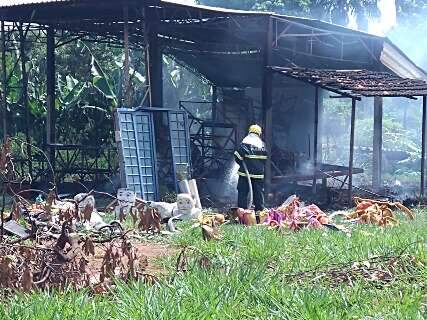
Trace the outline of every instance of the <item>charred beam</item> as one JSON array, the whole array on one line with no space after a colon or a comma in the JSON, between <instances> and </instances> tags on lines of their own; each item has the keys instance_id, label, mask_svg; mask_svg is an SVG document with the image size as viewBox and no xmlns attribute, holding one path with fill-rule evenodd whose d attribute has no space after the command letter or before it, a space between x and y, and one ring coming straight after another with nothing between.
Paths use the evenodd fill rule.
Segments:
<instances>
[{"instance_id":1,"label":"charred beam","mask_svg":"<svg viewBox=\"0 0 427 320\"><path fill-rule=\"evenodd\" d=\"M348 201L350 207L352 205L353 187L353 169L354 151L355 129L355 120L356 104L356 100L352 99L351 119L350 136L350 145L349 166L349 174Z\"/></svg>"},{"instance_id":2,"label":"charred beam","mask_svg":"<svg viewBox=\"0 0 427 320\"><path fill-rule=\"evenodd\" d=\"M271 174L271 166L272 134L272 117L273 75L271 71L268 67L272 62L273 29L273 21L269 16L266 21L266 37L265 39L263 56L264 60L262 91L263 117L265 136L266 149L268 154L265 170L265 190L267 194L270 192L272 179Z\"/></svg>"},{"instance_id":3,"label":"charred beam","mask_svg":"<svg viewBox=\"0 0 427 320\"><path fill-rule=\"evenodd\" d=\"M374 97L374 123L373 146L373 161L372 184L373 190L377 192L380 190L382 183L382 132L383 110L383 99L380 97Z\"/></svg>"},{"instance_id":4,"label":"charred beam","mask_svg":"<svg viewBox=\"0 0 427 320\"><path fill-rule=\"evenodd\" d=\"M46 76L47 82L46 81L47 89L47 99L46 134L46 141L48 148L49 160L51 164L53 169L55 169L55 149L53 145L56 139L55 132L55 89L55 30L50 27L47 30L47 48L46 46L47 62ZM51 181L55 177L50 177Z\"/></svg>"}]
</instances>

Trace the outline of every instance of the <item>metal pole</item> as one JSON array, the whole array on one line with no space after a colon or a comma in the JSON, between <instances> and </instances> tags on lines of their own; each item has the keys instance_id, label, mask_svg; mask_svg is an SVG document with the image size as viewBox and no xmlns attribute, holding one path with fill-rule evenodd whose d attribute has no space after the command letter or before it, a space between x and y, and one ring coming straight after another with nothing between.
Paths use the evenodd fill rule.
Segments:
<instances>
[{"instance_id":1,"label":"metal pole","mask_svg":"<svg viewBox=\"0 0 427 320\"><path fill-rule=\"evenodd\" d=\"M55 142L55 31L52 27L48 27L47 32L47 46L46 50L47 56L47 66L46 70L47 88L47 107L46 130L46 141L48 146L49 154L49 160L51 164L53 169L55 169L55 148L53 145ZM50 177L51 181L55 177Z\"/></svg>"},{"instance_id":2,"label":"metal pole","mask_svg":"<svg viewBox=\"0 0 427 320\"><path fill-rule=\"evenodd\" d=\"M216 121L217 115L217 97L218 99L217 91L217 87L218 86L214 85L212 87L212 121Z\"/></svg>"},{"instance_id":3,"label":"metal pole","mask_svg":"<svg viewBox=\"0 0 427 320\"><path fill-rule=\"evenodd\" d=\"M5 142L8 136L7 123L7 87L8 89L7 82L6 57L6 40L5 25L4 21L1 21L1 34L2 42L1 40L2 60L2 89L3 93L2 98L2 114L3 122L2 120L3 130L3 136Z\"/></svg>"},{"instance_id":4,"label":"metal pole","mask_svg":"<svg viewBox=\"0 0 427 320\"><path fill-rule=\"evenodd\" d=\"M19 28L20 42L21 69L22 75L22 86L21 90L22 102L25 112L25 118L26 122L25 131L27 145L26 145L28 160L28 170L31 178L33 174L32 165L32 158L31 135L31 129L30 112L28 102L28 75L26 65L27 60L26 53L26 35L24 35L23 24L20 24Z\"/></svg>"},{"instance_id":5,"label":"metal pole","mask_svg":"<svg viewBox=\"0 0 427 320\"><path fill-rule=\"evenodd\" d=\"M423 105L422 126L422 144L421 165L421 179L420 192L421 196L424 196L425 190L425 173L426 151L426 142L427 134L426 129L427 129L426 125L427 119L427 97L423 95Z\"/></svg>"},{"instance_id":6,"label":"metal pole","mask_svg":"<svg viewBox=\"0 0 427 320\"><path fill-rule=\"evenodd\" d=\"M124 27L123 31L124 37L124 99L126 107L131 107L130 86L130 79L129 52L129 28L128 24L129 16L129 8L127 4L126 4L123 9L124 13Z\"/></svg>"},{"instance_id":7,"label":"metal pole","mask_svg":"<svg viewBox=\"0 0 427 320\"><path fill-rule=\"evenodd\" d=\"M318 132L319 110L319 87L315 86L315 93L314 124L314 131L313 152L313 169L314 173L313 178L313 193L316 193L317 185L317 181L316 177L318 162Z\"/></svg>"},{"instance_id":8,"label":"metal pole","mask_svg":"<svg viewBox=\"0 0 427 320\"><path fill-rule=\"evenodd\" d=\"M351 119L350 138L350 145L349 166L349 181L348 198L348 202L351 207L352 204L352 197L353 169L354 148L355 132L355 119L356 103L356 99L353 98L352 101Z\"/></svg>"},{"instance_id":9,"label":"metal pole","mask_svg":"<svg viewBox=\"0 0 427 320\"><path fill-rule=\"evenodd\" d=\"M268 17L266 23L267 31L265 40L264 57L264 64L262 90L262 101L264 113L264 126L266 150L268 155L265 168L265 192L266 194L270 193L271 189L272 176L271 175L271 158L272 142L273 138L272 134L273 124L272 116L273 76L271 70L268 69L272 62L273 27L273 21L271 17Z\"/></svg>"},{"instance_id":10,"label":"metal pole","mask_svg":"<svg viewBox=\"0 0 427 320\"><path fill-rule=\"evenodd\" d=\"M382 132L383 110L383 101L382 97L374 97L374 123L373 146L373 161L372 184L373 190L377 192L380 190L382 183L381 170L382 172Z\"/></svg>"}]
</instances>

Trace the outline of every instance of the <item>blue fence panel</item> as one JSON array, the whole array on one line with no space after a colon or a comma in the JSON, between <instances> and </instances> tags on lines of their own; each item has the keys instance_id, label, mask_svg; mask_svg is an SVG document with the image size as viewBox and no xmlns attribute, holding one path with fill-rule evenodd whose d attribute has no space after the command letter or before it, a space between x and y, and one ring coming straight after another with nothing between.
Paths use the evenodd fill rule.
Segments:
<instances>
[{"instance_id":1,"label":"blue fence panel","mask_svg":"<svg viewBox=\"0 0 427 320\"><path fill-rule=\"evenodd\" d=\"M137 195L148 201L155 201L159 198L156 155L155 134L153 116L153 112L167 112L169 124L169 131L173 162L173 178L177 183L177 174L188 174L188 170L190 166L190 157L189 134L187 120L187 114L182 111L155 108L145 109L129 109L121 108L117 110L118 114L122 157L121 169L126 183L126 187L136 192Z\"/></svg>"},{"instance_id":2,"label":"blue fence panel","mask_svg":"<svg viewBox=\"0 0 427 320\"><path fill-rule=\"evenodd\" d=\"M150 201L154 201L158 199L157 189L156 168L155 157L154 134L152 116L150 112L142 110L133 111L129 109L118 109L121 141L123 157L123 164L122 166L124 170L127 188L135 191L138 196Z\"/></svg>"}]
</instances>

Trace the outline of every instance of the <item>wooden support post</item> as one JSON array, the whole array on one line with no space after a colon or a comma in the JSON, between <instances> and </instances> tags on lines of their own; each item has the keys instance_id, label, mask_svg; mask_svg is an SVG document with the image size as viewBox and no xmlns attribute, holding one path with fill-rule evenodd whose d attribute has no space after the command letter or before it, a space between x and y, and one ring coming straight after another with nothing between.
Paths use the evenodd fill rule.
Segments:
<instances>
[{"instance_id":1,"label":"wooden support post","mask_svg":"<svg viewBox=\"0 0 427 320\"><path fill-rule=\"evenodd\" d=\"M421 166L421 179L420 192L421 196L424 196L425 190L425 173L426 151L426 145L427 131L426 133L427 127L427 97L423 95L423 104L422 125L422 145Z\"/></svg>"},{"instance_id":2,"label":"wooden support post","mask_svg":"<svg viewBox=\"0 0 427 320\"><path fill-rule=\"evenodd\" d=\"M131 100L130 74L129 55L129 28L128 24L129 16L129 7L127 3L123 7L124 23L123 35L124 37L124 64L123 68L124 68L123 72L124 84L124 99L125 107L129 108L133 107Z\"/></svg>"},{"instance_id":3,"label":"wooden support post","mask_svg":"<svg viewBox=\"0 0 427 320\"><path fill-rule=\"evenodd\" d=\"M273 74L268 68L272 63L273 28L273 19L269 16L266 21L267 25L267 30L264 51L264 64L262 90L262 97L264 130L266 150L268 154L265 170L265 193L268 195L271 191L272 174L271 165L271 155L273 139L272 133L273 131L272 111L273 97Z\"/></svg>"},{"instance_id":4,"label":"wooden support post","mask_svg":"<svg viewBox=\"0 0 427 320\"><path fill-rule=\"evenodd\" d=\"M2 62L2 118L3 134L3 138L5 142L8 136L7 119L7 93L8 95L7 88L8 88L7 81L6 58L6 38L5 25L4 21L1 21L1 40Z\"/></svg>"},{"instance_id":5,"label":"wooden support post","mask_svg":"<svg viewBox=\"0 0 427 320\"><path fill-rule=\"evenodd\" d=\"M313 194L315 194L317 190L317 182L316 175L318 167L318 133L319 111L319 87L315 86L315 95L314 116L314 126L313 157L312 162L314 175L313 176Z\"/></svg>"},{"instance_id":6,"label":"wooden support post","mask_svg":"<svg viewBox=\"0 0 427 320\"><path fill-rule=\"evenodd\" d=\"M47 84L47 107L46 130L46 142L48 146L49 156L49 160L51 164L53 169L55 169L55 147L51 145L53 145L56 139L55 134L55 67L55 31L52 27L48 27L47 32L47 66L46 70ZM50 177L51 182L54 177Z\"/></svg>"},{"instance_id":7,"label":"wooden support post","mask_svg":"<svg viewBox=\"0 0 427 320\"><path fill-rule=\"evenodd\" d=\"M350 207L352 204L353 174L353 167L354 151L355 129L355 121L356 103L356 99L353 98L352 101L351 118L350 139L350 145L349 166L349 174L348 201Z\"/></svg>"},{"instance_id":8,"label":"wooden support post","mask_svg":"<svg viewBox=\"0 0 427 320\"><path fill-rule=\"evenodd\" d=\"M22 77L21 79L22 83L21 94L22 104L25 110L25 119L26 123L25 130L26 140L27 144L26 147L28 158L28 169L30 177L34 176L33 175L32 168L32 158L31 135L31 129L32 127L30 111L28 101L28 75L26 65L27 61L26 50L26 35L23 30L24 26L22 22L19 27L20 43L20 47L21 67Z\"/></svg>"},{"instance_id":9,"label":"wooden support post","mask_svg":"<svg viewBox=\"0 0 427 320\"><path fill-rule=\"evenodd\" d=\"M374 97L374 121L373 144L373 159L372 182L372 187L375 192L379 192L382 186L382 133L383 111L383 97Z\"/></svg>"},{"instance_id":10,"label":"wooden support post","mask_svg":"<svg viewBox=\"0 0 427 320\"><path fill-rule=\"evenodd\" d=\"M159 22L158 15L155 8L146 7L144 12L145 22L144 26L145 30L146 46L145 44L146 64L146 75L148 80L150 103L150 107L163 107L163 92L162 59L162 52L158 37L158 26Z\"/></svg>"}]
</instances>

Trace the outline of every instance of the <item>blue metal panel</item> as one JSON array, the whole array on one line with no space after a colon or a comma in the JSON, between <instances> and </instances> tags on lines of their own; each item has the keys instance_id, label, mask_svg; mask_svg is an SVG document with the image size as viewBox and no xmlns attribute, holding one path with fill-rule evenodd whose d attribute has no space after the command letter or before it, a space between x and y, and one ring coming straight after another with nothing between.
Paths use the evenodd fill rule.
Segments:
<instances>
[{"instance_id":1,"label":"blue metal panel","mask_svg":"<svg viewBox=\"0 0 427 320\"><path fill-rule=\"evenodd\" d=\"M153 116L153 112L167 112L168 118L170 139L173 161L173 177L177 188L177 173L183 172L188 173L190 162L189 131L186 112L167 109L149 108L128 109L122 108L117 110L119 122L122 158L121 170L125 179L126 187L136 192L138 196L150 201L155 201L159 199L155 138L155 134Z\"/></svg>"},{"instance_id":2,"label":"blue metal panel","mask_svg":"<svg viewBox=\"0 0 427 320\"><path fill-rule=\"evenodd\" d=\"M158 197L158 192L156 170L153 122L151 112L144 110L118 109L121 140L123 159L122 169L124 170L126 181L126 187L136 192L138 196L146 200L155 201Z\"/></svg>"}]
</instances>

